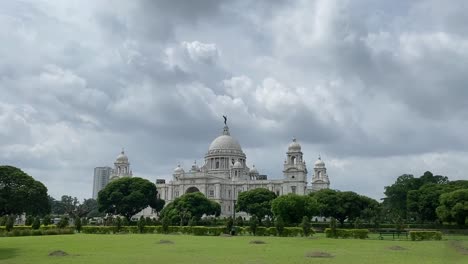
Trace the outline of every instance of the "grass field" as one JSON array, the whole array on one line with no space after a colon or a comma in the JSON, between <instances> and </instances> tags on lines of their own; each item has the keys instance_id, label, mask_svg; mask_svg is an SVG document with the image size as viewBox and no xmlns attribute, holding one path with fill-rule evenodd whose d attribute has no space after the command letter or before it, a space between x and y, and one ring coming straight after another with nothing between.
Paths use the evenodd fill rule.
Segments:
<instances>
[{"instance_id":1,"label":"grass field","mask_svg":"<svg viewBox=\"0 0 468 264\"><path fill-rule=\"evenodd\" d=\"M438 241L393 241L389 239L381 240L328 239L319 235L311 238L253 237L249 236L233 237L204 237L180 235L137 234L121 235L91 235L78 234L74 235L32 237L0 237L0 263L107 263L111 264L130 263L250 263L363 263L468 263L468 255L464 255L468 249L468 241L466 237L452 237L448 240ZM327 258L317 258L305 257L312 252L330 253L333 257ZM68 256L48 256L49 252L61 250L69 254ZM267 244L251 244L251 240L261 240ZM160 243L163 239L173 243Z\"/></svg>"}]
</instances>

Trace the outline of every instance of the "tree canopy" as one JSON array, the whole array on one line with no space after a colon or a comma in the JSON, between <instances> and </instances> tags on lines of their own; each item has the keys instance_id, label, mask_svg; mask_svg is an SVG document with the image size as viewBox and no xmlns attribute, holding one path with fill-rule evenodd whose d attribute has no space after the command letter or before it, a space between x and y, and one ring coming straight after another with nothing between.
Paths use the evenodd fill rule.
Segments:
<instances>
[{"instance_id":1,"label":"tree canopy","mask_svg":"<svg viewBox=\"0 0 468 264\"><path fill-rule=\"evenodd\" d=\"M178 223L187 224L189 220L193 217L200 219L204 215L210 215L219 216L221 212L220 204L205 197L202 193L198 192L194 192L185 194L177 198L172 202L167 205L161 212L161 217L170 219L173 224Z\"/></svg>"},{"instance_id":2,"label":"tree canopy","mask_svg":"<svg viewBox=\"0 0 468 264\"><path fill-rule=\"evenodd\" d=\"M271 207L272 201L276 198L276 194L273 192L264 188L258 188L254 189L240 193L236 205L236 211L243 211L251 215L255 215L260 222L265 216L272 216Z\"/></svg>"},{"instance_id":3,"label":"tree canopy","mask_svg":"<svg viewBox=\"0 0 468 264\"><path fill-rule=\"evenodd\" d=\"M343 225L345 220L352 221L358 217L370 218L376 216L380 211L378 202L368 197L359 195L355 192L347 191L343 192L329 189L324 189L309 195L316 199L318 204L319 215L327 217L334 217Z\"/></svg>"},{"instance_id":4,"label":"tree canopy","mask_svg":"<svg viewBox=\"0 0 468 264\"><path fill-rule=\"evenodd\" d=\"M452 192L445 193L440 196L440 206L436 210L437 214L442 220L450 222L455 222L459 225L465 225L468 214L468 189L460 189Z\"/></svg>"},{"instance_id":5,"label":"tree canopy","mask_svg":"<svg viewBox=\"0 0 468 264\"><path fill-rule=\"evenodd\" d=\"M118 179L111 182L102 190L98 193L98 199L99 211L116 215L120 215L124 216L128 219L145 208L154 204L154 200L157 194L156 186L148 180L137 177L123 177L125 178Z\"/></svg>"},{"instance_id":6,"label":"tree canopy","mask_svg":"<svg viewBox=\"0 0 468 264\"><path fill-rule=\"evenodd\" d=\"M11 166L0 166L0 215L13 214L19 214L24 213L34 215L43 215L49 213L50 209L47 192L47 188L41 183L18 168Z\"/></svg>"},{"instance_id":7,"label":"tree canopy","mask_svg":"<svg viewBox=\"0 0 468 264\"><path fill-rule=\"evenodd\" d=\"M271 210L276 218L281 217L283 221L287 224L297 224L301 222L304 216L311 217L318 214L318 206L317 202L315 198L310 196L301 196L294 194L290 194L286 195L280 196L272 202Z\"/></svg>"}]
</instances>

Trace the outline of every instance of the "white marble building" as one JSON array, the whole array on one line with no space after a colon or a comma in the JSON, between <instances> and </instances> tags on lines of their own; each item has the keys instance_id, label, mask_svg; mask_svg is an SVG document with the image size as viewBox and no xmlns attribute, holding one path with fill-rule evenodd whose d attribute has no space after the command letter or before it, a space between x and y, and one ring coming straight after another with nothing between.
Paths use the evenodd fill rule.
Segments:
<instances>
[{"instance_id":1,"label":"white marble building","mask_svg":"<svg viewBox=\"0 0 468 264\"><path fill-rule=\"evenodd\" d=\"M246 156L237 140L231 136L228 126L226 124L221 135L212 141L206 154L204 163L200 168L195 162L187 172L178 164L173 173L173 179L166 183L164 179L155 180L160 198L166 200L166 205L182 194L199 191L209 198L221 204L221 216L229 216L233 214L234 205L240 192L258 188L265 188L274 192L278 195L293 193L304 195L312 191L328 188L330 184L325 165L320 157L315 163L314 174L310 185L308 185L306 161L304 161L301 146L294 138L287 150L282 179L268 180L266 175L261 175L255 167L249 168L246 162Z\"/></svg>"}]
</instances>

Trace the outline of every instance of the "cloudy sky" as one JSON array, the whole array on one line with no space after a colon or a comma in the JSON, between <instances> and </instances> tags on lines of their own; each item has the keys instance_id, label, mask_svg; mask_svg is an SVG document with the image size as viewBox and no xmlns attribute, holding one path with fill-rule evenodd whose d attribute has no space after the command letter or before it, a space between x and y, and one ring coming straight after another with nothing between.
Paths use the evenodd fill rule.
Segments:
<instances>
[{"instance_id":1,"label":"cloudy sky","mask_svg":"<svg viewBox=\"0 0 468 264\"><path fill-rule=\"evenodd\" d=\"M18 166L47 186L51 195L57 198L64 194L85 198L92 196L93 167L111 165L124 146L135 174L153 181L157 178L170 179L172 171L179 161L186 169L196 160L201 163L211 141L222 132L222 115L227 114L231 133L242 145L249 167L253 164L270 178L281 178L286 149L293 136L301 143L309 171L320 153L326 163L332 188L353 191L376 198L383 197L384 186L392 183L400 174L409 173L419 176L427 170L456 179L467 179L468 163L468 30L467 1L393 1L381 0L227 1L208 0L198 1L94 1L18 1L0 2L0 163Z\"/></svg>"}]
</instances>

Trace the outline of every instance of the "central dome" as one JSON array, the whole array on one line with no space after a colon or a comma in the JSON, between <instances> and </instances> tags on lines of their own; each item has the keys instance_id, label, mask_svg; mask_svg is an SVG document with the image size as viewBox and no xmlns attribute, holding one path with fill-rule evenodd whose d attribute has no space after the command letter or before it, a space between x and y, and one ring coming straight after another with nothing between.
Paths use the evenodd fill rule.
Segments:
<instances>
[{"instance_id":1,"label":"central dome","mask_svg":"<svg viewBox=\"0 0 468 264\"><path fill-rule=\"evenodd\" d=\"M209 147L208 153L209 155L213 154L217 155L222 154L229 154L227 153L245 156L240 145L237 140L230 136L229 129L226 125L223 130L223 134L219 136L213 140Z\"/></svg>"},{"instance_id":2,"label":"central dome","mask_svg":"<svg viewBox=\"0 0 468 264\"><path fill-rule=\"evenodd\" d=\"M216 150L233 150L242 151L240 144L234 138L229 135L222 135L213 140L209 147L209 151Z\"/></svg>"}]
</instances>

